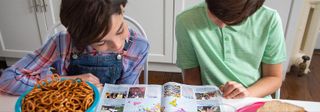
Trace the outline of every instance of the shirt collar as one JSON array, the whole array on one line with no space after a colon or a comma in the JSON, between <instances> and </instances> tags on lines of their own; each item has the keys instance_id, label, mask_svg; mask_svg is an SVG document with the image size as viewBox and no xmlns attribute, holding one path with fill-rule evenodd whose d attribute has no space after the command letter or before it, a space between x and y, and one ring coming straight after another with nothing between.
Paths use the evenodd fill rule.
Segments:
<instances>
[{"instance_id":1,"label":"shirt collar","mask_svg":"<svg viewBox=\"0 0 320 112\"><path fill-rule=\"evenodd\" d=\"M227 25L223 28L221 29L229 29L233 31L237 31L236 32L240 30L241 28L241 24L237 24L239 25ZM209 23L207 24L209 25L211 29L216 30L214 29L219 29L219 26L214 23L208 18L207 18Z\"/></svg>"},{"instance_id":2,"label":"shirt collar","mask_svg":"<svg viewBox=\"0 0 320 112\"><path fill-rule=\"evenodd\" d=\"M230 29L234 31L239 31L241 28L241 24L243 23L241 23L237 25L229 25L225 26L225 27Z\"/></svg>"}]
</instances>

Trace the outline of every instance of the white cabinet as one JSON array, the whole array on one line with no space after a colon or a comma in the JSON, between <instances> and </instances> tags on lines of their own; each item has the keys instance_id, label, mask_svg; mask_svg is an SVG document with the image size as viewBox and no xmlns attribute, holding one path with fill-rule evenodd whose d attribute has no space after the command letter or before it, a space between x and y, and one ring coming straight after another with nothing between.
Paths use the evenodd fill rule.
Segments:
<instances>
[{"instance_id":1,"label":"white cabinet","mask_svg":"<svg viewBox=\"0 0 320 112\"><path fill-rule=\"evenodd\" d=\"M54 0L1 0L0 3L0 56L3 57L16 58L20 58L26 54L33 51L41 46L46 40L46 36L48 29L48 27L55 23L54 17L57 16L53 12L54 7L56 7L52 4L57 2Z\"/></svg>"},{"instance_id":2,"label":"white cabinet","mask_svg":"<svg viewBox=\"0 0 320 112\"><path fill-rule=\"evenodd\" d=\"M151 45L149 55L149 62L172 63L173 61L172 56L173 58L172 52L173 54L173 42L174 38L173 37L173 22L174 8L173 3L174 5L174 0L128 0L128 3L126 7L125 14L133 18L138 21L145 30L148 36L148 39Z\"/></svg>"}]
</instances>

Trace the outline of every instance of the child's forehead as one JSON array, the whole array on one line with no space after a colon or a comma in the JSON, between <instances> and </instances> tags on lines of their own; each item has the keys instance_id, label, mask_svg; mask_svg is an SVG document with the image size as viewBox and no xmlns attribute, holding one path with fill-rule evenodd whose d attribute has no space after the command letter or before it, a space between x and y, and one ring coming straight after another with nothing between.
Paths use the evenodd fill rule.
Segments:
<instances>
[{"instance_id":1,"label":"child's forehead","mask_svg":"<svg viewBox=\"0 0 320 112\"><path fill-rule=\"evenodd\" d=\"M124 22L123 22L124 20L123 15L117 14L113 14L111 17L110 24L110 28L109 32L105 35L103 36L105 37L100 40L108 40L115 36L117 32L121 26Z\"/></svg>"},{"instance_id":2,"label":"child's forehead","mask_svg":"<svg viewBox=\"0 0 320 112\"><path fill-rule=\"evenodd\" d=\"M117 29L120 27L124 20L124 18L122 14L113 14L111 17L111 27L110 31L114 30L113 31L119 30Z\"/></svg>"}]
</instances>

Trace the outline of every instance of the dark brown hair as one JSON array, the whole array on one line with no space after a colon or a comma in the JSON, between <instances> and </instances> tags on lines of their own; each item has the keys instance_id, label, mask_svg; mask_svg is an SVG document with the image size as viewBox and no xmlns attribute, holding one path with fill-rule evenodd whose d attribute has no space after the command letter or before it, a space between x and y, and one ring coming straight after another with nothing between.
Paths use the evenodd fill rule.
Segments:
<instances>
[{"instance_id":1,"label":"dark brown hair","mask_svg":"<svg viewBox=\"0 0 320 112\"><path fill-rule=\"evenodd\" d=\"M250 16L257 10L262 6L265 0L206 0L206 1L209 11L226 24L231 25L239 24L240 23L245 20Z\"/></svg>"},{"instance_id":2,"label":"dark brown hair","mask_svg":"<svg viewBox=\"0 0 320 112\"><path fill-rule=\"evenodd\" d=\"M110 31L111 23L111 16L114 14L120 14L122 13L121 6L122 4L124 8L128 0L62 0L61 2L60 15L60 19L62 24L66 27L69 34L71 35L72 41L76 48L81 51L87 46L95 42L99 41Z\"/></svg>"}]
</instances>

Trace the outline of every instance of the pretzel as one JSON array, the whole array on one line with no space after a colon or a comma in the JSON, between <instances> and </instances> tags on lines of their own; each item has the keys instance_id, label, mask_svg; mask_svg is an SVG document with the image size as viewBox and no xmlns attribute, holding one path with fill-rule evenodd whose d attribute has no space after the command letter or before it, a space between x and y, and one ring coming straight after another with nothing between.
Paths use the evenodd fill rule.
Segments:
<instances>
[{"instance_id":1,"label":"pretzel","mask_svg":"<svg viewBox=\"0 0 320 112\"><path fill-rule=\"evenodd\" d=\"M92 88L85 82L80 79L72 80L73 79L61 80L59 76L60 75L55 74L51 76L51 81L45 80L38 80L36 85L35 86L25 97L22 102L22 112L49 112L53 111L58 112L72 112L76 111L83 112L89 108L92 104L94 100L93 98L94 94Z\"/></svg>"}]
</instances>

